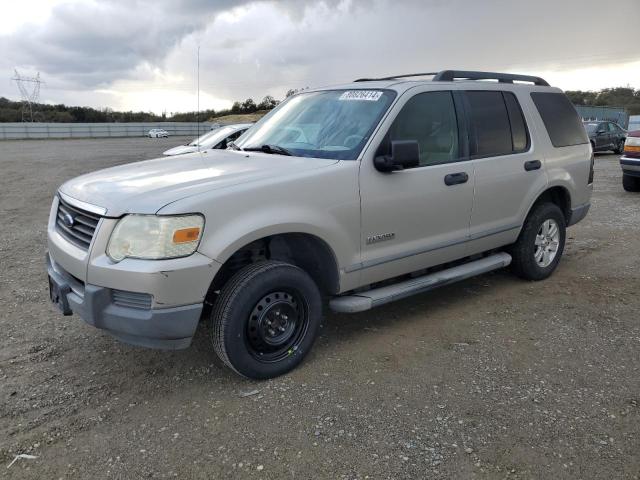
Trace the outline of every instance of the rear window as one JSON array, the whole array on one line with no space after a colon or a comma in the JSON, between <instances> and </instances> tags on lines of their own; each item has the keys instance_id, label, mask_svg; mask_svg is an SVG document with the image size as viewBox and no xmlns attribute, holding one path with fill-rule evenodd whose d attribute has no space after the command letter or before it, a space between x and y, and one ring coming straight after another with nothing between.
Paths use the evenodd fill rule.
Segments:
<instances>
[{"instance_id":1,"label":"rear window","mask_svg":"<svg viewBox=\"0 0 640 480\"><path fill-rule=\"evenodd\" d=\"M561 93L532 92L531 95L533 101L541 116L552 143L554 147L562 147L588 143L589 140L581 120L574 107L566 96Z\"/></svg>"},{"instance_id":2,"label":"rear window","mask_svg":"<svg viewBox=\"0 0 640 480\"><path fill-rule=\"evenodd\" d=\"M523 151L528 148L529 138L525 121L521 109L515 96L511 92L489 91L466 91L469 104L471 125L475 140L471 146L471 155L477 157L498 156Z\"/></svg>"}]
</instances>

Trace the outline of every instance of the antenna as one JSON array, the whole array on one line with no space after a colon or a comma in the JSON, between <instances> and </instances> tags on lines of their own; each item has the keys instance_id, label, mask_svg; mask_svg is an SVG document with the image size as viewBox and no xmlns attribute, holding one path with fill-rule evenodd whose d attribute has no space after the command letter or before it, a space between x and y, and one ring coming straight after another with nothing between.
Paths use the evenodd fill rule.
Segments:
<instances>
[{"instance_id":1,"label":"antenna","mask_svg":"<svg viewBox=\"0 0 640 480\"><path fill-rule=\"evenodd\" d=\"M197 113L196 117L197 125L197 133L198 139L200 136L200 122L199 118L200 112L200 102L199 104L200 96L200 87L199 89L200 81L200 46L198 43L197 52ZM198 140L198 151L200 151L200 143Z\"/></svg>"},{"instance_id":2,"label":"antenna","mask_svg":"<svg viewBox=\"0 0 640 480\"><path fill-rule=\"evenodd\" d=\"M15 76L12 79L17 85L21 95L23 105L22 106L22 121L25 122L25 110L28 108L29 117L31 122L33 122L33 110L32 105L39 102L40 86L44 83L40 78L40 73L38 72L35 77L28 77L20 74L17 69L14 69Z\"/></svg>"}]
</instances>

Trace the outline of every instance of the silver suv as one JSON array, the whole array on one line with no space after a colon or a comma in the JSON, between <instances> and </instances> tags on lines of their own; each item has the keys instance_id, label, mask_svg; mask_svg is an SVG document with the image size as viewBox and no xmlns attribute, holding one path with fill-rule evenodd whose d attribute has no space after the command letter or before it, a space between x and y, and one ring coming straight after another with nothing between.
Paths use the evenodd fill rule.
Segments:
<instances>
[{"instance_id":1,"label":"silver suv","mask_svg":"<svg viewBox=\"0 0 640 480\"><path fill-rule=\"evenodd\" d=\"M302 92L287 99L226 150L208 150L182 156L179 160L164 158L115 167L78 177L61 186L53 202L48 228L48 268L51 299L66 316L73 313L127 343L170 349L188 348L201 317L209 323L213 348L226 365L247 378L271 378L296 367L315 343L325 303L336 312L358 312L478 274L510 265L515 275L530 280L545 280L559 264L566 238L565 229L584 218L590 206L593 175L593 151L578 115L564 93L537 77L480 72L444 71L437 73L357 80L351 84Z\"/></svg>"}]
</instances>

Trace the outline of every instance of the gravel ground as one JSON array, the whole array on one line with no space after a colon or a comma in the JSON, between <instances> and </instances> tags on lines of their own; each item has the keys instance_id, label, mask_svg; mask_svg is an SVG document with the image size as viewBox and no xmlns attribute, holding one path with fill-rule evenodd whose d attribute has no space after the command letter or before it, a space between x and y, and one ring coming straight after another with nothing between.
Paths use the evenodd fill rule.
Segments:
<instances>
[{"instance_id":1,"label":"gravel ground","mask_svg":"<svg viewBox=\"0 0 640 480\"><path fill-rule=\"evenodd\" d=\"M555 275L544 283L525 283L502 270L354 316L328 314L315 348L301 367L285 377L260 383L240 379L221 366L209 345L207 327L203 323L191 348L177 352L162 352L126 346L75 317L61 317L48 302L44 262L46 218L54 191L65 179L100 168L152 157L183 139L125 139L0 142L0 259L0 331L4 334L0 350L0 477L23 478L388 478L584 478L640 478L640 255L640 196L623 192L616 156L598 155L593 208L585 221L570 229L566 253ZM22 458L6 468L18 453L38 457Z\"/></svg>"}]
</instances>

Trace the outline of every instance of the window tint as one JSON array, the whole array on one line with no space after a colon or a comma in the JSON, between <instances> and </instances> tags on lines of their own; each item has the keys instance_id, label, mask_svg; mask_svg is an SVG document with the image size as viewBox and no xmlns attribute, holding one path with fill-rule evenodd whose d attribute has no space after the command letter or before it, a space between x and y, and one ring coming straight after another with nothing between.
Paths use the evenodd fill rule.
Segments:
<instances>
[{"instance_id":1,"label":"window tint","mask_svg":"<svg viewBox=\"0 0 640 480\"><path fill-rule=\"evenodd\" d=\"M532 92L531 96L541 116L552 143L556 147L560 147L581 144L585 144L589 142L586 132L578 115L574 107L569 100L564 94L560 93Z\"/></svg>"},{"instance_id":2,"label":"window tint","mask_svg":"<svg viewBox=\"0 0 640 480\"><path fill-rule=\"evenodd\" d=\"M468 91L466 93L470 108L471 131L475 132L476 144L471 146L471 155L478 156L490 156L507 154L512 152L512 144L511 129L506 105L501 91Z\"/></svg>"},{"instance_id":3,"label":"window tint","mask_svg":"<svg viewBox=\"0 0 640 480\"><path fill-rule=\"evenodd\" d=\"M509 92L503 92L504 99L506 104L511 126L513 152L523 151L527 149L529 145L529 137L524 117L518 101L513 93Z\"/></svg>"},{"instance_id":4,"label":"window tint","mask_svg":"<svg viewBox=\"0 0 640 480\"><path fill-rule=\"evenodd\" d=\"M609 132L613 133L617 133L618 130L617 130L616 126L612 123L608 123L608 126Z\"/></svg>"},{"instance_id":5,"label":"window tint","mask_svg":"<svg viewBox=\"0 0 640 480\"><path fill-rule=\"evenodd\" d=\"M459 157L458 150L458 134L457 119L452 94L448 92L439 92L418 93L406 103L394 121L389 131L388 137L385 142L384 149L388 154L390 150L390 142L396 140L414 140L418 141L420 152L420 166L439 164L454 161Z\"/></svg>"}]
</instances>

